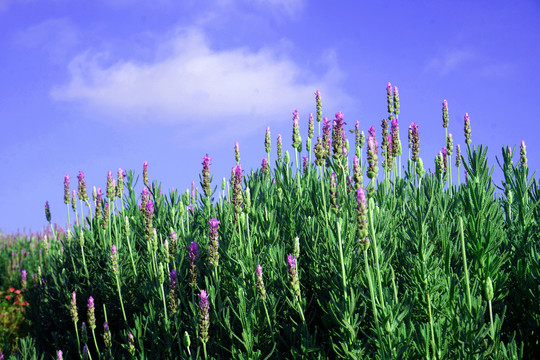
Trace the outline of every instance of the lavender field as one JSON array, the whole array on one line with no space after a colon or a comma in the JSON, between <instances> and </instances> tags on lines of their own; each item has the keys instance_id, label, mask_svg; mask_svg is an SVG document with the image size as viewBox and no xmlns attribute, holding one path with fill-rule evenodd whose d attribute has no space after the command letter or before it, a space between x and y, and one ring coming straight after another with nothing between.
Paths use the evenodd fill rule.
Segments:
<instances>
[{"instance_id":1,"label":"lavender field","mask_svg":"<svg viewBox=\"0 0 540 360\"><path fill-rule=\"evenodd\" d=\"M398 88L387 85L387 118L372 124L347 123L345 114L337 112L333 118L323 118L321 93L315 92L314 114L301 123L297 111L292 114L292 149L283 149L282 138L268 127L263 141L267 153L258 169L242 169L239 145L231 153L231 173L221 179L213 178L211 153L203 156L199 183L184 191L162 191L159 180L152 178L152 164L143 163L142 172L120 170L103 175L105 183L87 186L84 172L64 176L64 194L46 194L51 197L63 197L69 224L56 225L47 202L44 213L49 226L39 233L0 234L0 359L494 359L537 358L540 353L540 182L528 169L525 144L502 144L497 168L488 166L487 148L474 142L475 121L465 114L461 124L449 124L448 103L443 100L440 136L441 151L436 154L421 153L422 124L399 122L400 106ZM455 144L450 130L464 133L464 144ZM500 183L493 182L494 171L503 175Z\"/></svg>"}]
</instances>

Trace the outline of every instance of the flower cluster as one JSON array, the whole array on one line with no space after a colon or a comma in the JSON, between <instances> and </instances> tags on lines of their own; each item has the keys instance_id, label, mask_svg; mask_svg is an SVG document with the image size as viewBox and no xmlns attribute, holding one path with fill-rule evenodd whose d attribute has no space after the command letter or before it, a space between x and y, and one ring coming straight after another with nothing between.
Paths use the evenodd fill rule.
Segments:
<instances>
[{"instance_id":1,"label":"flower cluster","mask_svg":"<svg viewBox=\"0 0 540 360\"><path fill-rule=\"evenodd\" d=\"M219 239L218 230L220 221L213 217L209 222L210 228L210 232L209 255L209 262L214 268L218 266L219 262Z\"/></svg>"},{"instance_id":2,"label":"flower cluster","mask_svg":"<svg viewBox=\"0 0 540 360\"><path fill-rule=\"evenodd\" d=\"M239 215L242 211L242 204L243 202L242 189L243 171L240 164L233 169L234 173L233 192L233 197L232 202L234 206L236 215Z\"/></svg>"},{"instance_id":3,"label":"flower cluster","mask_svg":"<svg viewBox=\"0 0 540 360\"><path fill-rule=\"evenodd\" d=\"M45 214L47 222L51 223L51 216L50 209L48 201L46 201L45 204Z\"/></svg>"},{"instance_id":4,"label":"flower cluster","mask_svg":"<svg viewBox=\"0 0 540 360\"><path fill-rule=\"evenodd\" d=\"M112 347L112 335L109 327L107 322L104 322L104 323L103 339L105 347L109 352Z\"/></svg>"},{"instance_id":5,"label":"flower cluster","mask_svg":"<svg viewBox=\"0 0 540 360\"><path fill-rule=\"evenodd\" d=\"M256 285L258 294L260 299L264 301L266 298L266 293L262 272L262 267L259 263L256 268Z\"/></svg>"},{"instance_id":6,"label":"flower cluster","mask_svg":"<svg viewBox=\"0 0 540 360\"><path fill-rule=\"evenodd\" d=\"M388 136L387 144L386 161L386 167L389 173L390 172L392 171L393 159L393 141L392 136Z\"/></svg>"},{"instance_id":7,"label":"flower cluster","mask_svg":"<svg viewBox=\"0 0 540 360\"><path fill-rule=\"evenodd\" d=\"M411 159L416 162L418 160L419 156L419 142L420 144L418 125L413 122L410 126L411 130L411 135L412 151L412 155Z\"/></svg>"},{"instance_id":8,"label":"flower cluster","mask_svg":"<svg viewBox=\"0 0 540 360\"><path fill-rule=\"evenodd\" d=\"M448 134L446 146L447 155L450 156L452 155L453 151L453 140L451 132L450 134Z\"/></svg>"},{"instance_id":9,"label":"flower cluster","mask_svg":"<svg viewBox=\"0 0 540 360\"><path fill-rule=\"evenodd\" d=\"M355 187L355 189L358 189L363 186L363 179L361 171L361 169L358 156L355 155L353 159L353 176Z\"/></svg>"},{"instance_id":10,"label":"flower cluster","mask_svg":"<svg viewBox=\"0 0 540 360\"><path fill-rule=\"evenodd\" d=\"M98 188L96 192L95 209L95 216L97 219L101 219L102 215L102 192L101 188Z\"/></svg>"},{"instance_id":11,"label":"flower cluster","mask_svg":"<svg viewBox=\"0 0 540 360\"><path fill-rule=\"evenodd\" d=\"M235 148L234 146L235 154L235 159L238 165L240 163L240 159L239 144L238 142L235 142Z\"/></svg>"},{"instance_id":12,"label":"flower cluster","mask_svg":"<svg viewBox=\"0 0 540 360\"><path fill-rule=\"evenodd\" d=\"M372 180L378 177L378 173L378 149L377 151L378 144L375 138L375 130L372 125L369 132L368 140L367 155L368 165L367 176Z\"/></svg>"},{"instance_id":13,"label":"flower cluster","mask_svg":"<svg viewBox=\"0 0 540 360\"><path fill-rule=\"evenodd\" d=\"M277 141L277 151L278 161L281 162L282 160L282 155L283 157L282 150L282 139L281 134L278 134Z\"/></svg>"},{"instance_id":14,"label":"flower cluster","mask_svg":"<svg viewBox=\"0 0 540 360\"><path fill-rule=\"evenodd\" d=\"M459 168L461 164L461 151L460 146L458 143L456 146L456 160L455 164L457 168Z\"/></svg>"},{"instance_id":15,"label":"flower cluster","mask_svg":"<svg viewBox=\"0 0 540 360\"><path fill-rule=\"evenodd\" d=\"M321 96L319 91L318 89L315 93L316 97L316 107L317 111L316 114L317 118L317 122L320 123L322 119L322 109Z\"/></svg>"},{"instance_id":16,"label":"flower cluster","mask_svg":"<svg viewBox=\"0 0 540 360\"><path fill-rule=\"evenodd\" d=\"M88 321L90 329L93 330L96 328L95 309L94 299L91 295L88 300L88 314L87 312L88 317Z\"/></svg>"},{"instance_id":17,"label":"flower cluster","mask_svg":"<svg viewBox=\"0 0 540 360\"><path fill-rule=\"evenodd\" d=\"M124 180L126 176L126 175L125 171L120 168L119 167L117 178L118 178L117 182L116 191L116 196L122 199L124 190Z\"/></svg>"},{"instance_id":18,"label":"flower cluster","mask_svg":"<svg viewBox=\"0 0 540 360\"><path fill-rule=\"evenodd\" d=\"M368 234L367 221L367 201L364 190L361 186L357 190L357 206L356 210L357 214L357 235L360 240L366 239Z\"/></svg>"},{"instance_id":19,"label":"flower cluster","mask_svg":"<svg viewBox=\"0 0 540 360\"><path fill-rule=\"evenodd\" d=\"M170 283L169 284L169 309L171 313L171 314L175 314L177 311L178 307L178 303L176 294L177 284L177 273L175 269L174 269L170 271L169 276Z\"/></svg>"},{"instance_id":20,"label":"flower cluster","mask_svg":"<svg viewBox=\"0 0 540 360\"><path fill-rule=\"evenodd\" d=\"M202 173L202 179L201 188L202 186L204 192L207 197L210 197L211 193L211 186L210 188L211 183L210 172L209 168L211 160L212 160L207 153L203 159L202 166L203 166Z\"/></svg>"},{"instance_id":21,"label":"flower cluster","mask_svg":"<svg viewBox=\"0 0 540 360\"><path fill-rule=\"evenodd\" d=\"M296 258L291 254L289 254L287 258L287 264L289 276L290 283L292 288L296 295L296 296L300 296L300 290L299 279L298 275Z\"/></svg>"},{"instance_id":22,"label":"flower cluster","mask_svg":"<svg viewBox=\"0 0 540 360\"><path fill-rule=\"evenodd\" d=\"M88 197L86 183L84 179L85 176L83 171L82 170L79 172L78 179L78 196L81 201L87 202L89 198Z\"/></svg>"},{"instance_id":23,"label":"flower cluster","mask_svg":"<svg viewBox=\"0 0 540 360\"><path fill-rule=\"evenodd\" d=\"M390 82L388 82L387 85L386 89L387 93L387 110L389 114L389 119L392 120L394 115L393 116L394 110L394 106L393 99L394 99L392 91L392 86Z\"/></svg>"},{"instance_id":24,"label":"flower cluster","mask_svg":"<svg viewBox=\"0 0 540 360\"><path fill-rule=\"evenodd\" d=\"M115 180L112 175L112 171L109 171L107 176L106 187L107 197L109 202L113 200L116 195L116 184Z\"/></svg>"},{"instance_id":25,"label":"flower cluster","mask_svg":"<svg viewBox=\"0 0 540 360\"><path fill-rule=\"evenodd\" d=\"M204 345L209 339L209 329L210 323L209 312L210 306L206 290L201 290L199 295L200 299L199 305L201 312L200 311L199 328L200 340Z\"/></svg>"},{"instance_id":26,"label":"flower cluster","mask_svg":"<svg viewBox=\"0 0 540 360\"><path fill-rule=\"evenodd\" d=\"M520 165L523 167L527 167L526 147L524 141L522 141L520 147Z\"/></svg>"},{"instance_id":27,"label":"flower cluster","mask_svg":"<svg viewBox=\"0 0 540 360\"><path fill-rule=\"evenodd\" d=\"M343 158L343 149L345 145L346 139L344 127L345 123L343 118L343 114L340 110L340 112L336 113L332 125L332 140L333 154L333 158L338 161Z\"/></svg>"},{"instance_id":28,"label":"flower cluster","mask_svg":"<svg viewBox=\"0 0 540 360\"><path fill-rule=\"evenodd\" d=\"M70 200L70 195L69 191L70 179L69 175L65 175L64 180L64 202L67 206L69 204Z\"/></svg>"},{"instance_id":29,"label":"flower cluster","mask_svg":"<svg viewBox=\"0 0 540 360\"><path fill-rule=\"evenodd\" d=\"M299 151L301 151L301 146L302 146L300 133L299 130L299 120L298 111L295 109L293 113L293 124L292 143L292 147Z\"/></svg>"},{"instance_id":30,"label":"flower cluster","mask_svg":"<svg viewBox=\"0 0 540 360\"><path fill-rule=\"evenodd\" d=\"M471 129L469 115L468 113L465 113L464 118L464 132L465 140L467 144L470 144L471 140Z\"/></svg>"},{"instance_id":31,"label":"flower cluster","mask_svg":"<svg viewBox=\"0 0 540 360\"><path fill-rule=\"evenodd\" d=\"M391 130L392 142L391 140L392 146L392 152L394 156L399 156L403 153L402 152L401 142L399 138L399 124L397 118L391 121Z\"/></svg>"},{"instance_id":32,"label":"flower cluster","mask_svg":"<svg viewBox=\"0 0 540 360\"><path fill-rule=\"evenodd\" d=\"M387 153L389 141L388 142L389 134L388 127L388 123L387 119L383 119L381 122L382 133L381 156L386 159L384 159L382 165L383 169L388 171L388 158Z\"/></svg>"},{"instance_id":33,"label":"flower cluster","mask_svg":"<svg viewBox=\"0 0 540 360\"><path fill-rule=\"evenodd\" d=\"M144 161L143 164L143 181L144 185L149 186L148 171L148 165L147 161Z\"/></svg>"},{"instance_id":34,"label":"flower cluster","mask_svg":"<svg viewBox=\"0 0 540 360\"><path fill-rule=\"evenodd\" d=\"M271 150L271 141L270 128L269 125L266 129L265 140L265 147L267 154L270 154Z\"/></svg>"},{"instance_id":35,"label":"flower cluster","mask_svg":"<svg viewBox=\"0 0 540 360\"><path fill-rule=\"evenodd\" d=\"M74 291L73 290L72 294L70 306L70 312L71 318L75 325L77 324L78 320L78 316L76 298L76 292Z\"/></svg>"},{"instance_id":36,"label":"flower cluster","mask_svg":"<svg viewBox=\"0 0 540 360\"><path fill-rule=\"evenodd\" d=\"M263 157L261 164L261 172L264 174L268 174L269 171L268 160L266 157Z\"/></svg>"},{"instance_id":37,"label":"flower cluster","mask_svg":"<svg viewBox=\"0 0 540 360\"><path fill-rule=\"evenodd\" d=\"M116 245L113 244L111 247L111 263L113 271L116 277L119 273L118 256L117 249Z\"/></svg>"},{"instance_id":38,"label":"flower cluster","mask_svg":"<svg viewBox=\"0 0 540 360\"><path fill-rule=\"evenodd\" d=\"M400 105L398 87L396 86L394 86L393 96L394 108L394 114L396 115L396 119L400 112Z\"/></svg>"},{"instance_id":39,"label":"flower cluster","mask_svg":"<svg viewBox=\"0 0 540 360\"><path fill-rule=\"evenodd\" d=\"M194 241L188 246L190 263L189 276L189 284L192 288L196 287L197 283L197 266L199 254L198 251L198 244Z\"/></svg>"},{"instance_id":40,"label":"flower cluster","mask_svg":"<svg viewBox=\"0 0 540 360\"><path fill-rule=\"evenodd\" d=\"M443 127L446 128L448 127L449 118L448 111L448 107L447 100L445 99L442 104L443 106L442 110L443 114L442 119L443 117Z\"/></svg>"}]
</instances>

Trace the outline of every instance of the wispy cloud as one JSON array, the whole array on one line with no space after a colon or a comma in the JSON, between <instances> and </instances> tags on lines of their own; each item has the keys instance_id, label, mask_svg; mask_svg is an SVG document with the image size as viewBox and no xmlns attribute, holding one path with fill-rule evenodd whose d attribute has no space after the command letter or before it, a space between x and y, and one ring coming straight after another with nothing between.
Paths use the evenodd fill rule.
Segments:
<instances>
[{"instance_id":1,"label":"wispy cloud","mask_svg":"<svg viewBox=\"0 0 540 360\"><path fill-rule=\"evenodd\" d=\"M441 75L445 75L454 70L458 69L462 65L475 57L474 53L470 51L462 49L448 49L442 54L432 58L428 60L424 70L429 71L433 71L438 73Z\"/></svg>"},{"instance_id":2,"label":"wispy cloud","mask_svg":"<svg viewBox=\"0 0 540 360\"><path fill-rule=\"evenodd\" d=\"M332 94L333 98L325 98L325 104L332 107L332 99L340 98L341 102L348 100L338 87L341 71L330 56L327 62L327 71L323 74L314 74L275 49L263 48L256 50L241 47L222 50L213 50L201 29L192 28L180 31L171 39L170 53L153 62L142 62L132 59L111 61L106 53L93 53L89 51L79 55L69 63L69 82L52 90L52 97L57 100L80 103L90 112L103 114L120 121L159 122L166 124L178 124L191 126L195 123L207 127L215 125L235 127L238 121L249 119L248 128L259 129L269 119L279 119L297 107L307 112L314 109L313 92L318 89L325 94Z\"/></svg>"}]
</instances>

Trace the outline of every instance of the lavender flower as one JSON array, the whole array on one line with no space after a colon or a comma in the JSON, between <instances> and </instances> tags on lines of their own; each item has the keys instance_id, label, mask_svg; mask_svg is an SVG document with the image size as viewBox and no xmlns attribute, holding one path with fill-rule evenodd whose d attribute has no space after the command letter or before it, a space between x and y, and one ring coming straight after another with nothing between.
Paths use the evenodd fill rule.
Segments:
<instances>
[{"instance_id":1,"label":"lavender flower","mask_svg":"<svg viewBox=\"0 0 540 360\"><path fill-rule=\"evenodd\" d=\"M45 214L47 222L51 223L51 216L50 209L48 201L46 201L45 204Z\"/></svg>"},{"instance_id":2,"label":"lavender flower","mask_svg":"<svg viewBox=\"0 0 540 360\"><path fill-rule=\"evenodd\" d=\"M439 151L439 152L435 159L436 170L436 174L437 178L441 178L443 177L444 169L444 160L442 151Z\"/></svg>"},{"instance_id":3,"label":"lavender flower","mask_svg":"<svg viewBox=\"0 0 540 360\"><path fill-rule=\"evenodd\" d=\"M68 174L64 176L64 202L67 206L69 204L70 200L70 194L69 192L70 178Z\"/></svg>"},{"instance_id":4,"label":"lavender flower","mask_svg":"<svg viewBox=\"0 0 540 360\"><path fill-rule=\"evenodd\" d=\"M287 264L289 275L290 284L296 295L296 296L300 296L300 290L299 279L297 269L296 258L291 254L289 254L287 258Z\"/></svg>"},{"instance_id":5,"label":"lavender flower","mask_svg":"<svg viewBox=\"0 0 540 360\"><path fill-rule=\"evenodd\" d=\"M317 118L317 122L320 123L322 119L322 109L321 96L319 91L318 89L315 93L316 97L316 107L317 111L316 114Z\"/></svg>"},{"instance_id":6,"label":"lavender flower","mask_svg":"<svg viewBox=\"0 0 540 360\"><path fill-rule=\"evenodd\" d=\"M110 350L112 347L112 336L107 322L104 322L104 326L103 337L105 347Z\"/></svg>"},{"instance_id":7,"label":"lavender flower","mask_svg":"<svg viewBox=\"0 0 540 360\"><path fill-rule=\"evenodd\" d=\"M242 191L242 185L243 171L239 163L234 169L233 197L232 202L234 206L236 215L240 214L242 211L242 204L243 200Z\"/></svg>"},{"instance_id":8,"label":"lavender flower","mask_svg":"<svg viewBox=\"0 0 540 360\"><path fill-rule=\"evenodd\" d=\"M450 133L447 138L447 144L446 148L447 152L447 155L451 156L453 152L453 141L452 134Z\"/></svg>"},{"instance_id":9,"label":"lavender flower","mask_svg":"<svg viewBox=\"0 0 540 360\"><path fill-rule=\"evenodd\" d=\"M392 136L388 136L387 147L386 166L388 171L390 172L392 171L393 159L393 143Z\"/></svg>"},{"instance_id":10,"label":"lavender flower","mask_svg":"<svg viewBox=\"0 0 540 360\"><path fill-rule=\"evenodd\" d=\"M91 295L88 300L88 321L90 329L93 330L96 328L95 309L94 299Z\"/></svg>"},{"instance_id":11,"label":"lavender flower","mask_svg":"<svg viewBox=\"0 0 540 360\"><path fill-rule=\"evenodd\" d=\"M366 237L365 238L361 238L360 237L359 242L361 246L363 251L367 251L369 247L370 243L370 239Z\"/></svg>"},{"instance_id":12,"label":"lavender flower","mask_svg":"<svg viewBox=\"0 0 540 360\"><path fill-rule=\"evenodd\" d=\"M218 266L219 262L219 239L218 230L220 221L213 217L209 222L210 228L210 233L209 256L209 262L214 268Z\"/></svg>"},{"instance_id":13,"label":"lavender flower","mask_svg":"<svg viewBox=\"0 0 540 360\"><path fill-rule=\"evenodd\" d=\"M207 197L210 197L211 193L211 181L209 168L211 159L207 153L204 158L202 163L203 167L202 172L202 179L201 188L202 186L204 192Z\"/></svg>"},{"instance_id":14,"label":"lavender flower","mask_svg":"<svg viewBox=\"0 0 540 360\"><path fill-rule=\"evenodd\" d=\"M368 168L367 173L368 177L372 180L378 177L378 152L377 148L378 144L375 138L375 130L372 125L369 132L367 152Z\"/></svg>"},{"instance_id":15,"label":"lavender flower","mask_svg":"<svg viewBox=\"0 0 540 360\"><path fill-rule=\"evenodd\" d=\"M443 148L441 152L442 152L443 170L443 178L446 180L448 178L448 174L447 163L448 163L447 158L447 149L445 148Z\"/></svg>"},{"instance_id":16,"label":"lavender flower","mask_svg":"<svg viewBox=\"0 0 540 360\"><path fill-rule=\"evenodd\" d=\"M524 141L521 142L520 151L520 165L523 167L527 167L526 147Z\"/></svg>"},{"instance_id":17,"label":"lavender flower","mask_svg":"<svg viewBox=\"0 0 540 360\"><path fill-rule=\"evenodd\" d=\"M468 113L465 113L464 118L464 130L465 140L467 144L470 144L471 140L471 129L469 115Z\"/></svg>"},{"instance_id":18,"label":"lavender flower","mask_svg":"<svg viewBox=\"0 0 540 360\"><path fill-rule=\"evenodd\" d=\"M103 212L102 224L102 228L106 229L108 225L109 211L109 203L105 203L104 205Z\"/></svg>"},{"instance_id":19,"label":"lavender flower","mask_svg":"<svg viewBox=\"0 0 540 360\"><path fill-rule=\"evenodd\" d=\"M448 111L448 107L447 100L445 99L442 104L443 106L442 110L443 114L443 127L446 129L448 126L449 118Z\"/></svg>"},{"instance_id":20,"label":"lavender flower","mask_svg":"<svg viewBox=\"0 0 540 360\"><path fill-rule=\"evenodd\" d=\"M128 332L128 351L129 353L132 357L135 356L135 350L136 352L135 346L134 337L132 333L130 332Z\"/></svg>"},{"instance_id":21,"label":"lavender flower","mask_svg":"<svg viewBox=\"0 0 540 360\"><path fill-rule=\"evenodd\" d=\"M268 155L271 151L271 140L270 133L270 129L269 125L266 129L265 140L265 148Z\"/></svg>"},{"instance_id":22,"label":"lavender flower","mask_svg":"<svg viewBox=\"0 0 540 360\"><path fill-rule=\"evenodd\" d=\"M171 260L173 260L176 254L177 242L177 234L176 232L172 232L170 235L169 251L169 255Z\"/></svg>"},{"instance_id":23,"label":"lavender flower","mask_svg":"<svg viewBox=\"0 0 540 360\"><path fill-rule=\"evenodd\" d=\"M381 156L385 158L382 164L383 168L383 169L388 171L388 160L387 156L389 131L388 130L388 123L387 119L383 119L381 122L382 134L381 155Z\"/></svg>"},{"instance_id":24,"label":"lavender flower","mask_svg":"<svg viewBox=\"0 0 540 360\"><path fill-rule=\"evenodd\" d=\"M96 192L95 209L95 216L96 218L101 219L102 215L102 205L103 207L102 196L103 196L101 188L98 188Z\"/></svg>"},{"instance_id":25,"label":"lavender flower","mask_svg":"<svg viewBox=\"0 0 540 360\"><path fill-rule=\"evenodd\" d=\"M325 146L324 146L320 136L317 136L317 142L315 145L314 149L314 153L316 157L315 164L318 166L322 166L324 163L327 155L326 153Z\"/></svg>"},{"instance_id":26,"label":"lavender flower","mask_svg":"<svg viewBox=\"0 0 540 360\"><path fill-rule=\"evenodd\" d=\"M311 113L309 114L308 127L308 138L306 142L306 150L308 153L311 149L310 150L311 144L311 139L313 138L314 130L314 123L313 114Z\"/></svg>"},{"instance_id":27,"label":"lavender flower","mask_svg":"<svg viewBox=\"0 0 540 360\"><path fill-rule=\"evenodd\" d=\"M235 142L235 148L234 146L235 154L235 159L238 164L240 161L239 142Z\"/></svg>"},{"instance_id":28,"label":"lavender flower","mask_svg":"<svg viewBox=\"0 0 540 360\"><path fill-rule=\"evenodd\" d=\"M388 82L387 85L386 89L387 93L387 108L389 115L389 119L392 120L394 111L393 101L392 86L390 82Z\"/></svg>"},{"instance_id":29,"label":"lavender flower","mask_svg":"<svg viewBox=\"0 0 540 360\"><path fill-rule=\"evenodd\" d=\"M355 131L354 129L355 135L355 146L356 148L360 148L364 145L361 143L359 126L359 122L360 121L356 120L355 125Z\"/></svg>"},{"instance_id":30,"label":"lavender flower","mask_svg":"<svg viewBox=\"0 0 540 360\"><path fill-rule=\"evenodd\" d=\"M362 187L363 183L363 179L360 165L358 156L354 156L353 161L353 177L355 185L355 189L358 189Z\"/></svg>"},{"instance_id":31,"label":"lavender flower","mask_svg":"<svg viewBox=\"0 0 540 360\"><path fill-rule=\"evenodd\" d=\"M399 96L398 87L396 86L394 86L393 98L394 108L394 114L396 115L396 119L399 114L400 112L400 107Z\"/></svg>"},{"instance_id":32,"label":"lavender flower","mask_svg":"<svg viewBox=\"0 0 540 360\"><path fill-rule=\"evenodd\" d=\"M109 171L107 176L106 187L108 201L112 201L116 195L116 187L115 180L112 175L112 171Z\"/></svg>"},{"instance_id":33,"label":"lavender flower","mask_svg":"<svg viewBox=\"0 0 540 360\"><path fill-rule=\"evenodd\" d=\"M89 358L89 353L88 346L85 344L83 347L82 352L82 356L83 360L88 360Z\"/></svg>"},{"instance_id":34,"label":"lavender flower","mask_svg":"<svg viewBox=\"0 0 540 360\"><path fill-rule=\"evenodd\" d=\"M63 352L60 350L58 350L57 353L57 360L63 360Z\"/></svg>"},{"instance_id":35,"label":"lavender flower","mask_svg":"<svg viewBox=\"0 0 540 360\"><path fill-rule=\"evenodd\" d=\"M282 139L281 134L278 134L277 141L277 149L278 161L281 162L282 160Z\"/></svg>"},{"instance_id":36,"label":"lavender flower","mask_svg":"<svg viewBox=\"0 0 540 360\"><path fill-rule=\"evenodd\" d=\"M268 163L268 159L265 157L263 157L261 164L261 171L262 173L267 174L269 170Z\"/></svg>"},{"instance_id":37,"label":"lavender flower","mask_svg":"<svg viewBox=\"0 0 540 360\"><path fill-rule=\"evenodd\" d=\"M81 201L87 202L88 200L88 196L87 192L86 183L84 179L84 173L82 170L79 172L78 179L78 196Z\"/></svg>"},{"instance_id":38,"label":"lavender flower","mask_svg":"<svg viewBox=\"0 0 540 360\"><path fill-rule=\"evenodd\" d=\"M117 249L116 245L113 244L111 248L111 263L113 271L113 273L116 275L114 276L118 276L119 272L118 258Z\"/></svg>"},{"instance_id":39,"label":"lavender flower","mask_svg":"<svg viewBox=\"0 0 540 360\"><path fill-rule=\"evenodd\" d=\"M175 269L173 269L169 274L170 283L169 284L169 307L171 314L175 314L177 311L178 307L178 303L176 294L177 284L177 273Z\"/></svg>"},{"instance_id":40,"label":"lavender flower","mask_svg":"<svg viewBox=\"0 0 540 360\"><path fill-rule=\"evenodd\" d=\"M81 339L83 344L87 344L88 340L88 336L87 327L85 322L82 322L81 327Z\"/></svg>"},{"instance_id":41,"label":"lavender flower","mask_svg":"<svg viewBox=\"0 0 540 360\"><path fill-rule=\"evenodd\" d=\"M144 161L143 164L143 182L147 187L149 186L148 171L148 165L147 161Z\"/></svg>"},{"instance_id":42,"label":"lavender flower","mask_svg":"<svg viewBox=\"0 0 540 360\"><path fill-rule=\"evenodd\" d=\"M76 209L76 191L74 190L72 190L71 203L72 209L75 213Z\"/></svg>"},{"instance_id":43,"label":"lavender flower","mask_svg":"<svg viewBox=\"0 0 540 360\"><path fill-rule=\"evenodd\" d=\"M119 167L117 178L116 196L120 198L121 199L123 195L124 187L124 179L126 176L126 175L125 171L120 168Z\"/></svg>"},{"instance_id":44,"label":"lavender flower","mask_svg":"<svg viewBox=\"0 0 540 360\"><path fill-rule=\"evenodd\" d=\"M188 246L190 263L189 281L189 285L193 288L196 287L197 283L197 266L199 254L198 251L198 244L195 242L191 242L191 246Z\"/></svg>"},{"instance_id":45,"label":"lavender flower","mask_svg":"<svg viewBox=\"0 0 540 360\"><path fill-rule=\"evenodd\" d=\"M72 295L70 307L70 312L72 320L74 323L76 325L78 321L78 316L76 300L76 292L74 291L73 290Z\"/></svg>"},{"instance_id":46,"label":"lavender flower","mask_svg":"<svg viewBox=\"0 0 540 360\"><path fill-rule=\"evenodd\" d=\"M418 125L413 122L412 124L411 122L411 127L412 135L411 133L412 141L412 161L417 161L419 157L419 134Z\"/></svg>"},{"instance_id":47,"label":"lavender flower","mask_svg":"<svg viewBox=\"0 0 540 360\"><path fill-rule=\"evenodd\" d=\"M21 273L21 287L24 291L26 289L27 285L27 272L26 270L22 270Z\"/></svg>"},{"instance_id":48,"label":"lavender flower","mask_svg":"<svg viewBox=\"0 0 540 360\"><path fill-rule=\"evenodd\" d=\"M457 168L459 168L461 164L461 153L460 146L458 143L456 146L456 162L455 164Z\"/></svg>"},{"instance_id":49,"label":"lavender flower","mask_svg":"<svg viewBox=\"0 0 540 360\"><path fill-rule=\"evenodd\" d=\"M338 161L342 159L343 155L343 148L345 145L345 139L344 130L343 126L347 124L343 119L343 114L340 110L340 112L336 113L332 125L332 136L333 154L333 158Z\"/></svg>"},{"instance_id":50,"label":"lavender flower","mask_svg":"<svg viewBox=\"0 0 540 360\"><path fill-rule=\"evenodd\" d=\"M399 138L399 124L397 119L393 119L391 122L391 135L393 140L392 141L392 152L393 156L399 156L403 153L402 152L401 142Z\"/></svg>"},{"instance_id":51,"label":"lavender flower","mask_svg":"<svg viewBox=\"0 0 540 360\"><path fill-rule=\"evenodd\" d=\"M199 306L201 311L200 313L199 326L200 340L204 345L209 339L209 329L210 323L209 312L210 306L207 293L205 289L201 290L199 295L200 299Z\"/></svg>"},{"instance_id":52,"label":"lavender flower","mask_svg":"<svg viewBox=\"0 0 540 360\"><path fill-rule=\"evenodd\" d=\"M259 263L256 268L256 285L258 294L260 299L264 301L266 298L266 294L265 287L263 279L262 271L262 267Z\"/></svg>"},{"instance_id":53,"label":"lavender flower","mask_svg":"<svg viewBox=\"0 0 540 360\"><path fill-rule=\"evenodd\" d=\"M302 157L303 161L303 170L304 174L307 173L308 167L308 156L304 156Z\"/></svg>"},{"instance_id":54,"label":"lavender flower","mask_svg":"<svg viewBox=\"0 0 540 360\"><path fill-rule=\"evenodd\" d=\"M292 147L298 150L299 151L301 151L301 139L299 131L299 120L298 111L295 109L293 113L293 126L292 143Z\"/></svg>"}]
</instances>

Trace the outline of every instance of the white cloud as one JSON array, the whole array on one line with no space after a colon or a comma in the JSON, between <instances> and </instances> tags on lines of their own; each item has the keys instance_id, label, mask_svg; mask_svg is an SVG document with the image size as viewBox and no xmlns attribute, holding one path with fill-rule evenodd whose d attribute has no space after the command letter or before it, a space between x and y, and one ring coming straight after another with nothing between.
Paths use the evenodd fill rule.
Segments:
<instances>
[{"instance_id":1,"label":"white cloud","mask_svg":"<svg viewBox=\"0 0 540 360\"><path fill-rule=\"evenodd\" d=\"M444 52L444 54L433 58L428 61L425 69L428 71L436 71L441 75L445 75L451 71L457 68L461 65L475 57L473 53L469 51L460 49L451 49Z\"/></svg>"},{"instance_id":2,"label":"white cloud","mask_svg":"<svg viewBox=\"0 0 540 360\"><path fill-rule=\"evenodd\" d=\"M52 97L57 100L79 102L91 113L105 115L110 119L122 121L155 122L186 125L234 127L238 121L249 119L248 128L259 129L270 120L288 119L294 107L306 113L315 111L313 92L318 89L324 94L325 106L332 109L335 103L332 99L340 98L341 105L349 99L340 90L339 84L341 72L330 54L326 62L327 72L319 76L310 72L280 53L266 47L255 51L246 48L236 48L216 51L212 49L201 30L193 29L177 33L170 42L168 54L153 62L140 62L134 59L110 61L106 53L96 54L89 51L79 55L69 63L69 82L52 90Z\"/></svg>"}]
</instances>

